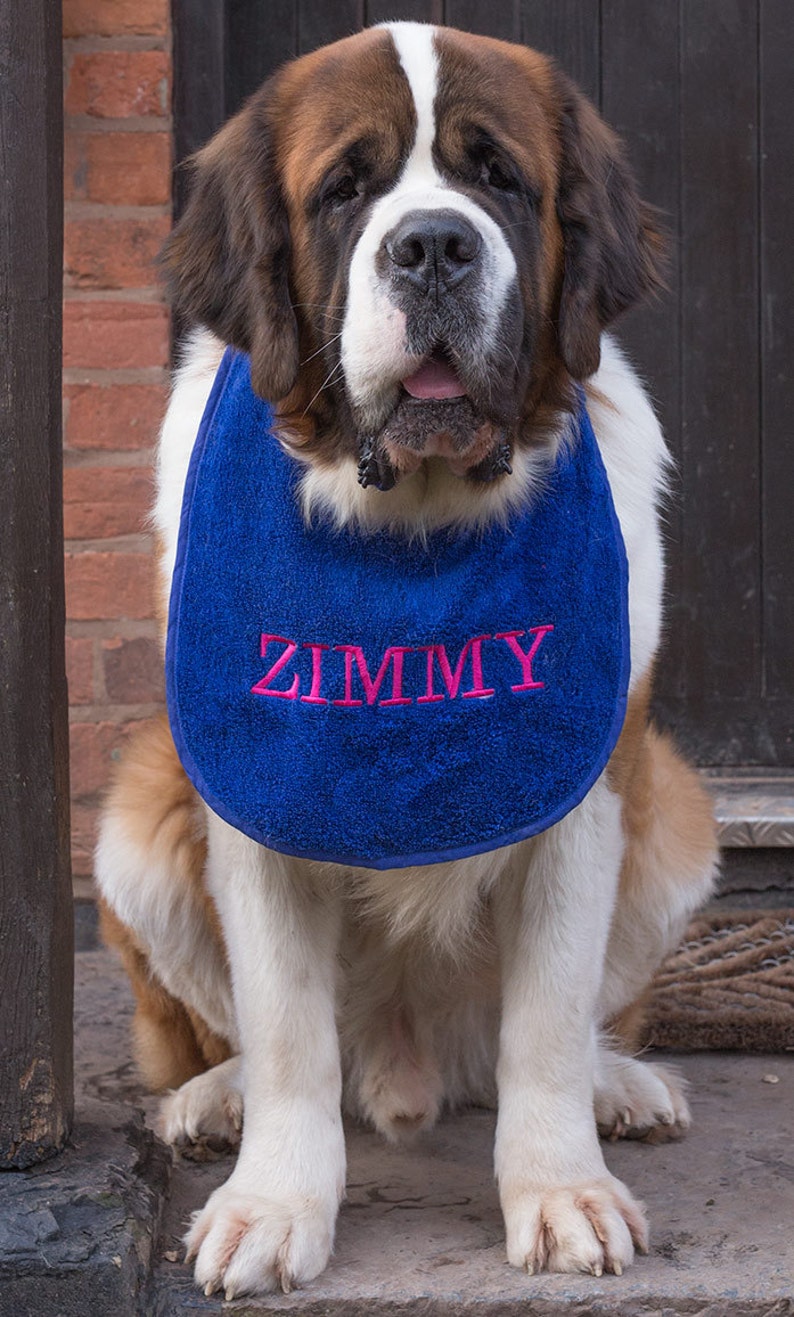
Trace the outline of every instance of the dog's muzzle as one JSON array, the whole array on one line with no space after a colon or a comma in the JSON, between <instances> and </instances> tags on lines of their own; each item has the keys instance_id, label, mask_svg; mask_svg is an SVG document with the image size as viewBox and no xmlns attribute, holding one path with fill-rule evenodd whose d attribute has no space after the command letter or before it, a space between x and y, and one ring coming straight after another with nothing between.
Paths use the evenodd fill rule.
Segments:
<instances>
[{"instance_id":1,"label":"dog's muzzle","mask_svg":"<svg viewBox=\"0 0 794 1317\"><path fill-rule=\"evenodd\" d=\"M482 232L469 217L454 208L416 209L402 215L380 242L375 267L388 301L404 315L406 375L401 378L391 412L375 432L365 432L359 437L359 482L385 491L418 468L426 458L441 458L455 475L486 483L511 472L507 416L493 408L493 376L489 368L487 318L489 307L488 253Z\"/></svg>"}]
</instances>

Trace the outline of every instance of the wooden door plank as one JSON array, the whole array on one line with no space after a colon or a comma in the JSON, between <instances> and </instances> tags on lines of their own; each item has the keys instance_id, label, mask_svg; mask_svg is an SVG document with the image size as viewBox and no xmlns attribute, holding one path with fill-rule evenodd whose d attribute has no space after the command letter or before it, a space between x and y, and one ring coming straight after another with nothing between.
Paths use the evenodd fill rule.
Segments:
<instances>
[{"instance_id":1,"label":"wooden door plank","mask_svg":"<svg viewBox=\"0 0 794 1317\"><path fill-rule=\"evenodd\" d=\"M600 105L600 0L521 0L521 28L520 39L526 44L556 57L564 69L596 104Z\"/></svg>"},{"instance_id":2,"label":"wooden door plank","mask_svg":"<svg viewBox=\"0 0 794 1317\"><path fill-rule=\"evenodd\" d=\"M467 31L510 41L521 41L522 36L520 0L503 0L499 3L485 3L481 0L446 0L445 19L448 25Z\"/></svg>"},{"instance_id":3,"label":"wooden door plank","mask_svg":"<svg viewBox=\"0 0 794 1317\"><path fill-rule=\"evenodd\" d=\"M61 448L62 130L61 11L55 0L0 0L0 48L3 52L3 77L0 81L0 212L0 470L0 912L0 1167L24 1167L58 1152L68 1135L73 1113L72 1071L73 919L69 862L68 739L64 638Z\"/></svg>"},{"instance_id":4,"label":"wooden door plank","mask_svg":"<svg viewBox=\"0 0 794 1317\"><path fill-rule=\"evenodd\" d=\"M236 111L253 91L282 64L298 54L298 0L269 0L265 6L258 0L226 0L226 21L224 47L225 112L227 117Z\"/></svg>"},{"instance_id":5,"label":"wooden door plank","mask_svg":"<svg viewBox=\"0 0 794 1317\"><path fill-rule=\"evenodd\" d=\"M333 4L325 0L298 0L298 53L303 54L323 45L355 33L364 25L364 0L333 0Z\"/></svg>"},{"instance_id":6,"label":"wooden door plank","mask_svg":"<svg viewBox=\"0 0 794 1317\"><path fill-rule=\"evenodd\" d=\"M197 5L191 0L173 0L172 9L173 31L173 108L175 165L173 207L175 216L179 216L184 208L189 190L189 173L183 163L210 138L225 120L224 52L225 48L224 8L219 5Z\"/></svg>"},{"instance_id":7,"label":"wooden door plank","mask_svg":"<svg viewBox=\"0 0 794 1317\"><path fill-rule=\"evenodd\" d=\"M606 119L624 139L642 196L660 210L659 220L668 237L667 290L631 313L617 325L617 333L648 385L658 410L668 444L679 461L681 454L680 339L680 101L679 56L680 26L678 0L660 0L652 6L636 4L636 0L602 0L601 57L602 110ZM675 497L665 518L668 550L668 599L666 641L657 672L657 689L667 695L682 694L682 674L686 650L685 622L675 605L682 593L682 547L683 525L681 493L676 484Z\"/></svg>"},{"instance_id":8,"label":"wooden door plank","mask_svg":"<svg viewBox=\"0 0 794 1317\"><path fill-rule=\"evenodd\" d=\"M794 590L792 586L794 555L794 518L792 514L792 485L794 481L794 247L791 236L794 195L794 31L790 0L765 0L760 11L761 125L761 314L760 318L762 381L763 598L764 698L791 695L794 685ZM785 763L794 765L794 731L790 722L776 729Z\"/></svg>"},{"instance_id":9,"label":"wooden door plank","mask_svg":"<svg viewBox=\"0 0 794 1317\"><path fill-rule=\"evenodd\" d=\"M668 237L668 290L655 301L643 305L619 323L618 333L649 385L655 399L671 446L678 452L680 424L678 227L680 208L679 131L679 39L678 0L660 0L652 7L636 5L636 0L603 0L601 60L602 113L623 140L643 198L659 209L659 220Z\"/></svg>"},{"instance_id":10,"label":"wooden door plank","mask_svg":"<svg viewBox=\"0 0 794 1317\"><path fill-rule=\"evenodd\" d=\"M365 21L368 26L392 20L425 22L439 24L444 22L444 0L401 0L397 3L389 3L389 0L365 0Z\"/></svg>"},{"instance_id":11,"label":"wooden door plank","mask_svg":"<svg viewBox=\"0 0 794 1317\"><path fill-rule=\"evenodd\" d=\"M741 750L723 722L722 704L731 699L745 700L757 707L760 693L759 490L759 442L757 122L758 74L756 55L757 0L701 0L682 8L682 412L682 464L684 487L683 591L678 617L684 643L687 710L725 763L741 762Z\"/></svg>"}]
</instances>

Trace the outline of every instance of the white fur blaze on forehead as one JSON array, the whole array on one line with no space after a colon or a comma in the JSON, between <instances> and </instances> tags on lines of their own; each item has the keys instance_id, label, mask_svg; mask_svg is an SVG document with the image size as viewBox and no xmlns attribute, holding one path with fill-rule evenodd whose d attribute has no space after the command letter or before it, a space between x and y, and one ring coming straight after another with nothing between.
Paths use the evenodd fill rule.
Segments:
<instances>
[{"instance_id":1,"label":"white fur blaze on forehead","mask_svg":"<svg viewBox=\"0 0 794 1317\"><path fill-rule=\"evenodd\" d=\"M435 121L434 108L438 76L438 57L435 45L435 28L431 25L409 22L397 22L383 25L390 33L411 91L417 117L417 131L408 167L413 163L429 165L433 173L432 156L432 147L435 136Z\"/></svg>"},{"instance_id":2,"label":"white fur blaze on forehead","mask_svg":"<svg viewBox=\"0 0 794 1317\"><path fill-rule=\"evenodd\" d=\"M435 102L442 72L433 25L399 21L381 26L391 39L410 89L416 113L416 131L403 170L391 189L377 199L354 250L348 273L348 298L342 334L341 358L348 394L367 425L382 421L396 401L399 381L414 371L421 360L410 352L406 339L406 316L393 302L388 277L378 272L377 257L388 234L407 213L451 209L467 219L483 237L479 305L474 312L483 351L489 351L497 339L500 320L510 289L518 281L515 258L498 224L482 207L444 178L432 159L436 132Z\"/></svg>"}]
</instances>

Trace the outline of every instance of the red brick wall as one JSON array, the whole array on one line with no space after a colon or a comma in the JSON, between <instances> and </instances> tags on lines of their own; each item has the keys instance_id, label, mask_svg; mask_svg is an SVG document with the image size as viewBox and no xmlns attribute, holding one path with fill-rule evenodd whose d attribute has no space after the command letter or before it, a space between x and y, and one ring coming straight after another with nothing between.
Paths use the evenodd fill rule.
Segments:
<instances>
[{"instance_id":1,"label":"red brick wall","mask_svg":"<svg viewBox=\"0 0 794 1317\"><path fill-rule=\"evenodd\" d=\"M78 892L90 873L96 810L113 761L128 723L154 713L162 699L161 663L152 608L153 548L144 521L151 498L152 447L165 399L169 342L168 317L153 264L170 224L171 176L171 62L168 0L64 0L65 126L64 384L65 512L67 595L67 663L71 707L73 864Z\"/></svg>"}]
</instances>

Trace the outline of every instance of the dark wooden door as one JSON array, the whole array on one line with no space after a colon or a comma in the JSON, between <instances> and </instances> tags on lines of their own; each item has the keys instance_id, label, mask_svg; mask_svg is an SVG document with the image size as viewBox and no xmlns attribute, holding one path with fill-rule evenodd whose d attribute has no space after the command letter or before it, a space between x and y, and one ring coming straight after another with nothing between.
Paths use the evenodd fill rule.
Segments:
<instances>
[{"instance_id":1,"label":"dark wooden door","mask_svg":"<svg viewBox=\"0 0 794 1317\"><path fill-rule=\"evenodd\" d=\"M666 641L658 678L658 713L701 764L794 768L794 698L791 675L794 646L794 604L789 571L794 535L789 526L794 420L794 257L789 230L794 207L794 12L791 0L400 0L228 0L210 13L190 0L176 0L178 151L187 155L284 59L389 17L429 20L532 45L556 56L625 138L644 193L666 214L672 250L669 290L654 306L638 310L623 323L619 334L650 385L678 464L675 496L667 512L670 563Z\"/></svg>"},{"instance_id":2,"label":"dark wooden door","mask_svg":"<svg viewBox=\"0 0 794 1317\"><path fill-rule=\"evenodd\" d=\"M61 424L62 180L63 102L61 5L53 0L0 0L0 123L3 129L0 156L0 619L0 1171L30 1167L59 1151L68 1139L73 1115L73 1054L72 1049L73 921L69 851L68 714L64 648L64 593ZM32 1213L32 1199L19 1210L5 1200L11 1221L4 1217L2 1251L5 1266L22 1234L23 1210ZM0 1310L9 1310L4 1287Z\"/></svg>"}]
</instances>

